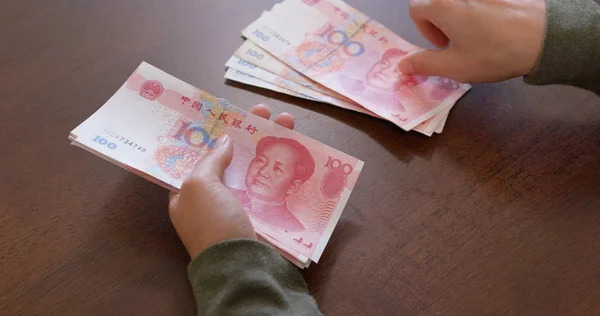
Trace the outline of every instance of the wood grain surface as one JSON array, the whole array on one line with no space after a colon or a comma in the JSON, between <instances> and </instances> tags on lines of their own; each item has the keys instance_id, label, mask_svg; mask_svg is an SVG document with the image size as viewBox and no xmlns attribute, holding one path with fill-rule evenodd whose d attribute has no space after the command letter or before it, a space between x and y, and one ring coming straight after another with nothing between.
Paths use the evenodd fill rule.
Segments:
<instances>
[{"instance_id":1,"label":"wood grain surface","mask_svg":"<svg viewBox=\"0 0 600 316\"><path fill-rule=\"evenodd\" d=\"M404 132L391 124L320 103L310 102L223 80L225 62L241 43L240 30L277 2L273 0L149 0L55 1L5 0L0 3L0 227L0 310L2 315L194 315L195 305L186 273L188 259L167 215L167 191L69 144L67 137L70 131L102 105L144 60L175 76L245 109L257 103L268 103L275 112L288 111L297 117L297 131L366 161L365 168L320 263L302 272L325 315L600 315L600 97L569 86L531 87L518 79L496 84L476 85L453 109L443 134L430 138ZM408 17L407 1L383 0L347 0L416 45L428 46Z\"/></svg>"}]
</instances>

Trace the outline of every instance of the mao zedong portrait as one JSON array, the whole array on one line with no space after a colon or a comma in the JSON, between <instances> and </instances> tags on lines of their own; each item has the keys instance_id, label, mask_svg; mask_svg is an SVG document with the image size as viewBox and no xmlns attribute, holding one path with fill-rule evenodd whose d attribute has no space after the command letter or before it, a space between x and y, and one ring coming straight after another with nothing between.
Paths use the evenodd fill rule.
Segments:
<instances>
[{"instance_id":1,"label":"mao zedong portrait","mask_svg":"<svg viewBox=\"0 0 600 316\"><path fill-rule=\"evenodd\" d=\"M391 48L386 51L381 58L374 63L363 78L354 78L350 76L344 76L340 78L341 83L350 94L359 95L374 102L394 107L399 112L404 112L407 110L397 97L407 90L426 81L428 77L424 76L406 76L399 72L397 68L398 63L408 52L395 48Z\"/></svg>"},{"instance_id":2,"label":"mao zedong portrait","mask_svg":"<svg viewBox=\"0 0 600 316\"><path fill-rule=\"evenodd\" d=\"M315 168L314 159L306 147L293 139L268 136L261 139L256 146L256 154L249 164L245 178L246 191L229 188L241 202L249 216L270 226L290 232L305 231L304 225L289 211L286 201L287 197L298 192L303 184L313 176Z\"/></svg>"}]
</instances>

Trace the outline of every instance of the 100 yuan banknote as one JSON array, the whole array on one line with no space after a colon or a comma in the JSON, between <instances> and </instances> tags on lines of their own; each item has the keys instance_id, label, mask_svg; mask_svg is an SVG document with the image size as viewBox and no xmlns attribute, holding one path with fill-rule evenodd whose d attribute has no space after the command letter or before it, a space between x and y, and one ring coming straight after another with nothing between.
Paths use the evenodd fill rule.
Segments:
<instances>
[{"instance_id":1,"label":"100 yuan banknote","mask_svg":"<svg viewBox=\"0 0 600 316\"><path fill-rule=\"evenodd\" d=\"M406 54L421 49L404 40L379 23L341 1L323 0L286 0L275 9L265 14L242 31L244 36L289 66L318 83L353 100L365 108L405 129L410 130L430 118L448 109L465 93L470 89L470 85L457 83L447 78L420 76L404 76L397 69L396 64Z\"/></svg>"},{"instance_id":2,"label":"100 yuan banknote","mask_svg":"<svg viewBox=\"0 0 600 316\"><path fill-rule=\"evenodd\" d=\"M71 132L70 138L80 146L143 175L157 179L170 189L177 190L193 169L199 160L210 151L221 136L227 133L234 145L233 161L225 173L224 183L239 200L249 216L256 231L317 262L321 255L345 206L363 167L363 162L353 157L270 121L249 113L190 85L146 63L142 63L115 94L95 113Z\"/></svg>"}]
</instances>

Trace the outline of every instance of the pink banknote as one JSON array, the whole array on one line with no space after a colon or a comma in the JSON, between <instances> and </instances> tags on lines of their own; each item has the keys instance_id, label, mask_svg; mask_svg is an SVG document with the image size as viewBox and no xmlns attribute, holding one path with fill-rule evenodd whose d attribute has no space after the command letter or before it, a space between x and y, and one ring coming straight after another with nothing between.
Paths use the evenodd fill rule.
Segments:
<instances>
[{"instance_id":1,"label":"pink banknote","mask_svg":"<svg viewBox=\"0 0 600 316\"><path fill-rule=\"evenodd\" d=\"M320 101L318 100L294 91L281 87L269 82L262 80L240 71L232 68L228 68L225 74L224 78L241 83L248 85L266 89L281 93L300 98L312 101Z\"/></svg>"},{"instance_id":2,"label":"pink banknote","mask_svg":"<svg viewBox=\"0 0 600 316\"><path fill-rule=\"evenodd\" d=\"M249 75L276 85L280 87L300 93L322 102L328 103L346 109L370 115L375 117L379 117L370 111L353 102L347 102L306 87L295 82L279 76L266 70L237 57L238 56L233 56L226 62L225 66L229 68L244 72Z\"/></svg>"},{"instance_id":3,"label":"pink banknote","mask_svg":"<svg viewBox=\"0 0 600 316\"><path fill-rule=\"evenodd\" d=\"M396 68L397 62L406 54L421 49L404 40L382 25L341 1L335 0L285 0L282 4L269 13L262 16L242 31L244 36L297 71L328 88L351 99L380 116L393 122L405 130L410 130L432 117L448 109L463 95L470 89L470 85L458 83L446 78L402 75Z\"/></svg>"},{"instance_id":4,"label":"pink banknote","mask_svg":"<svg viewBox=\"0 0 600 316\"><path fill-rule=\"evenodd\" d=\"M247 39L234 53L234 56L246 61L278 76L292 81L312 90L322 93L346 102L355 103L352 100L313 81L287 65L257 45Z\"/></svg>"},{"instance_id":5,"label":"pink banknote","mask_svg":"<svg viewBox=\"0 0 600 316\"><path fill-rule=\"evenodd\" d=\"M240 58L234 55L226 62L225 66L228 67L228 72L234 70L253 78L258 79L266 83L271 85L270 89L279 92L290 94L289 92L293 92L297 96L331 104L346 109L369 115L378 118L382 118L354 102L348 102L320 92L298 83L294 81L280 76ZM413 130L431 136L446 114L442 112L413 128ZM231 72L228 76L232 79ZM249 83L246 77L245 83ZM257 85L255 80L253 85ZM263 83L262 87L266 87Z\"/></svg>"},{"instance_id":6,"label":"pink banknote","mask_svg":"<svg viewBox=\"0 0 600 316\"><path fill-rule=\"evenodd\" d=\"M259 235L275 240L297 258L300 254L317 263L325 247L356 183L364 163L353 157L270 121L249 113L190 85L146 63L142 63L119 90L95 113L71 132L70 138L75 144L172 190L177 190L203 156L210 151L220 136L227 134L234 142L234 158L224 177L224 183L242 204Z\"/></svg>"}]
</instances>

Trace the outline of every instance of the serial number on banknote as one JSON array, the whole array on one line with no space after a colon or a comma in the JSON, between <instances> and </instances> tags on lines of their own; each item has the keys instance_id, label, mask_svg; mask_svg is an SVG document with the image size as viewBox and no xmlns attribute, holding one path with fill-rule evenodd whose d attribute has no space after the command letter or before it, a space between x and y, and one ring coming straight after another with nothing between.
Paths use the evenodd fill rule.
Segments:
<instances>
[{"instance_id":1,"label":"serial number on banknote","mask_svg":"<svg viewBox=\"0 0 600 316\"><path fill-rule=\"evenodd\" d=\"M255 37L265 42L270 40L271 36L275 38L286 45L286 46L290 46L292 43L281 35L281 34L269 27L265 27L265 30L270 34L266 34L257 29L252 33Z\"/></svg>"},{"instance_id":2,"label":"serial number on banknote","mask_svg":"<svg viewBox=\"0 0 600 316\"><path fill-rule=\"evenodd\" d=\"M106 129L104 129L105 134L110 138L115 140L120 143L122 143L129 146L142 152L146 152L146 148L131 140L116 133L110 131ZM110 149L115 149L117 144L111 143L103 144L103 145L107 145ZM93 140L99 143L100 143L101 139L95 139ZM112 144L115 145L115 146L108 146ZM95 137L99 138L99 136Z\"/></svg>"}]
</instances>

